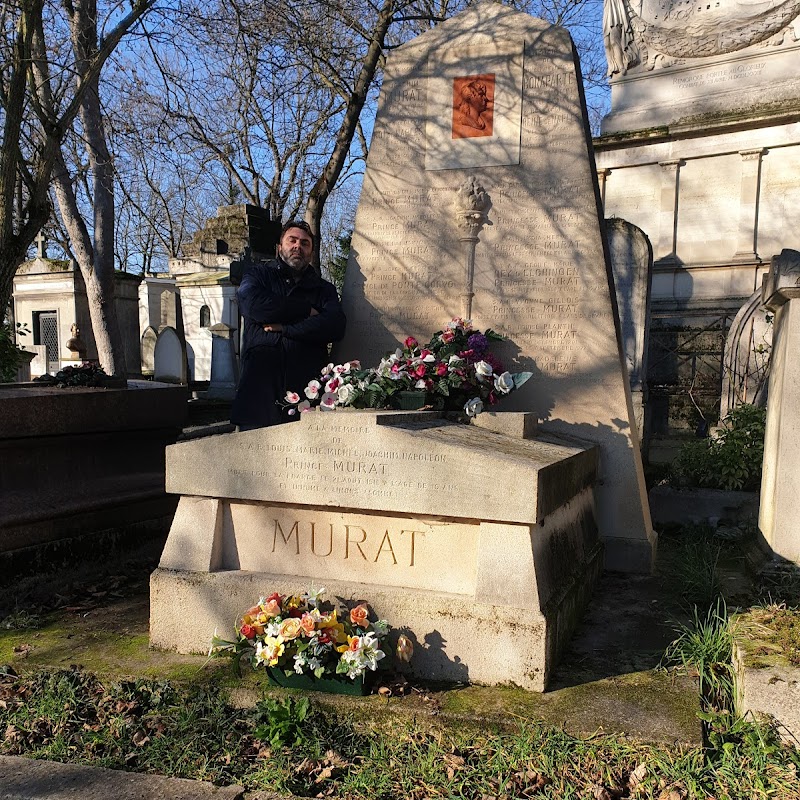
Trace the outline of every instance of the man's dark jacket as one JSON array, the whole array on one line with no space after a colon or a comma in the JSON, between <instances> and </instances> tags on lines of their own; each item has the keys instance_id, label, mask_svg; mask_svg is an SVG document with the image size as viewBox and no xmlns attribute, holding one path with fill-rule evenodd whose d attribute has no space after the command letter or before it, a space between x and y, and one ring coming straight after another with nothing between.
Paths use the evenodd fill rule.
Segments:
<instances>
[{"instance_id":1,"label":"man's dark jacket","mask_svg":"<svg viewBox=\"0 0 800 800\"><path fill-rule=\"evenodd\" d=\"M231 422L245 429L274 425L289 419L278 404L289 390L296 392L305 400L303 391L309 381L316 378L328 360L327 343L340 340L344 336L346 320L334 286L318 276L311 266L306 267L299 280L295 283L295 273L281 259L257 263L246 270L237 293L239 308L244 318L240 382L231 413ZM263 326L272 323L281 323L283 332L264 332ZM309 316L314 308L318 315Z\"/></svg>"}]
</instances>

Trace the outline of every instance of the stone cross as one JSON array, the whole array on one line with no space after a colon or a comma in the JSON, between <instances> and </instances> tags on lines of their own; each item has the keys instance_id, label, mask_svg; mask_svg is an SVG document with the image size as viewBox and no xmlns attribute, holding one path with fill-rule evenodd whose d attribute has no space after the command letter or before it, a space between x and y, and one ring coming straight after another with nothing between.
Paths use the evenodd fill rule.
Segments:
<instances>
[{"instance_id":1,"label":"stone cross","mask_svg":"<svg viewBox=\"0 0 800 800\"><path fill-rule=\"evenodd\" d=\"M35 239L37 246L37 257L41 259L47 258L46 245L47 240L44 235L42 230L40 230L37 235Z\"/></svg>"}]
</instances>

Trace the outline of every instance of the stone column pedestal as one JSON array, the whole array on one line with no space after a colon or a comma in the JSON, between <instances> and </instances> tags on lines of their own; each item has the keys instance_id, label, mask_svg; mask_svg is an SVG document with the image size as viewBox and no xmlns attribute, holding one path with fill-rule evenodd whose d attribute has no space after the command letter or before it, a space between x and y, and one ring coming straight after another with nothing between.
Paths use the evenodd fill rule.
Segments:
<instances>
[{"instance_id":1,"label":"stone column pedestal","mask_svg":"<svg viewBox=\"0 0 800 800\"><path fill-rule=\"evenodd\" d=\"M780 255L773 257L763 288L764 304L775 314L771 362L759 523L759 528L767 544L777 558L800 565L800 517L797 513L797 499L800 495L800 359L796 356L800 350L800 252L784 249Z\"/></svg>"}]
</instances>

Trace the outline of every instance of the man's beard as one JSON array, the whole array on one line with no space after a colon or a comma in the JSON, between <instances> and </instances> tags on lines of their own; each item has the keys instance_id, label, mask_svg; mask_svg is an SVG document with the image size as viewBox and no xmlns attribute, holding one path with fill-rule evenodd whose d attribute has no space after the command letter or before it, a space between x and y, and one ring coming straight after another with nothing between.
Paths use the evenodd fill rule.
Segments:
<instances>
[{"instance_id":1,"label":"man's beard","mask_svg":"<svg viewBox=\"0 0 800 800\"><path fill-rule=\"evenodd\" d=\"M298 271L304 269L310 262L306 260L306 257L300 252L293 254L289 251L279 248L279 254L282 260L293 269Z\"/></svg>"}]
</instances>

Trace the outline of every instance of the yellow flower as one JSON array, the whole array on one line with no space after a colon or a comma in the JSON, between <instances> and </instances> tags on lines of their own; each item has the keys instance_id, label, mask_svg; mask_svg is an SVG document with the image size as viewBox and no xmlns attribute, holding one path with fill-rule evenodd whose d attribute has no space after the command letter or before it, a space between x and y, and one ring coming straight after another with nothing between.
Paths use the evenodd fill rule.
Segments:
<instances>
[{"instance_id":1,"label":"yellow flower","mask_svg":"<svg viewBox=\"0 0 800 800\"><path fill-rule=\"evenodd\" d=\"M287 609L295 609L300 608L303 604L303 599L297 596L292 596L287 600L285 605Z\"/></svg>"},{"instance_id":2,"label":"yellow flower","mask_svg":"<svg viewBox=\"0 0 800 800\"><path fill-rule=\"evenodd\" d=\"M347 637L344 629L344 625L338 621L336 609L333 612L322 619L319 624L319 629L328 629L332 639L336 644L340 644L346 641Z\"/></svg>"},{"instance_id":3,"label":"yellow flower","mask_svg":"<svg viewBox=\"0 0 800 800\"><path fill-rule=\"evenodd\" d=\"M284 643L281 637L268 637L264 639L263 647L259 645L257 648L256 657L258 661L266 661L269 666L277 666L280 656L284 653L285 647Z\"/></svg>"},{"instance_id":4,"label":"yellow flower","mask_svg":"<svg viewBox=\"0 0 800 800\"><path fill-rule=\"evenodd\" d=\"M320 629L323 629L335 626L338 622L337 617L337 611L335 608L331 613L320 618L319 625Z\"/></svg>"}]
</instances>

